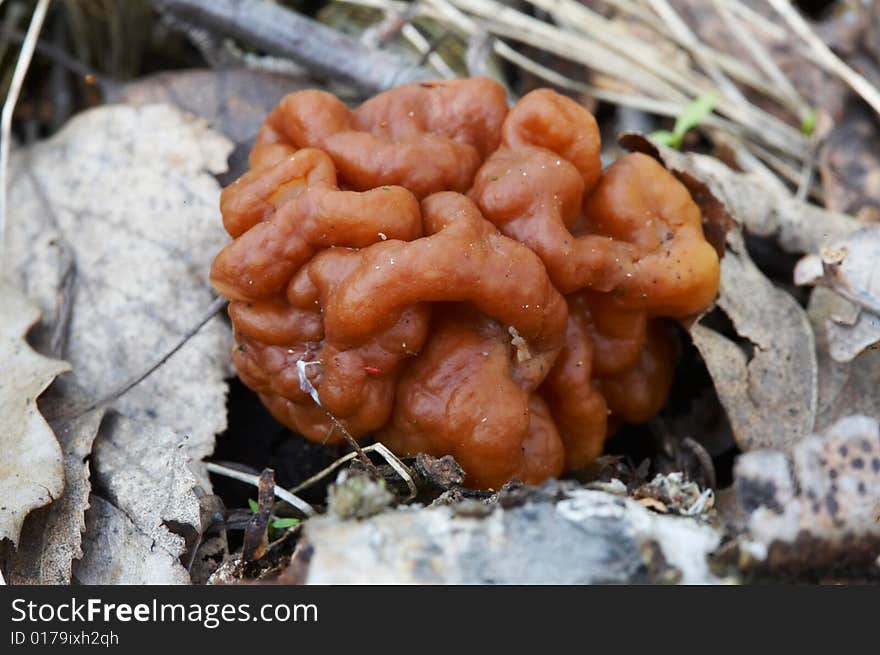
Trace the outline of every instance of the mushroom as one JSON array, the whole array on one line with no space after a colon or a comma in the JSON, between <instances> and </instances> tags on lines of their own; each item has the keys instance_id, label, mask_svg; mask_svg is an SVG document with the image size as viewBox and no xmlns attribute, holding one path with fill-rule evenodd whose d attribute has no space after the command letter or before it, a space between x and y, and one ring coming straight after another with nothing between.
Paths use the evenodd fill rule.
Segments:
<instances>
[{"instance_id":1,"label":"mushroom","mask_svg":"<svg viewBox=\"0 0 880 655\"><path fill-rule=\"evenodd\" d=\"M217 255L210 274L214 287L229 299L236 345L232 358L241 379L258 394L275 417L310 440L331 443L372 434L400 455L453 455L464 468L470 485L496 488L515 477L531 484L587 465L599 455L610 431L622 422L644 422L661 409L672 383L677 348L664 319L685 317L707 308L718 290L718 257L702 234L700 210L674 176L646 155L625 155L602 173L596 119L574 101L545 88L528 94L509 111L503 92L494 82L479 78L406 85L381 94L352 110L326 92L306 91L290 94L267 116L249 160L251 169L222 193L221 212L232 241Z\"/></svg>"}]
</instances>

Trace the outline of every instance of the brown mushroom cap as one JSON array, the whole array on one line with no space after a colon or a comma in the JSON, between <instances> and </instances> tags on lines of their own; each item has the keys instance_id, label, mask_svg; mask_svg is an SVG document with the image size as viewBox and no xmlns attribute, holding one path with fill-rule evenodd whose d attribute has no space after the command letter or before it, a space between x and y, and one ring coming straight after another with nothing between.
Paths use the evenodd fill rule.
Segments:
<instances>
[{"instance_id":1,"label":"brown mushroom cap","mask_svg":"<svg viewBox=\"0 0 880 655\"><path fill-rule=\"evenodd\" d=\"M263 146L279 144L295 148L317 147L327 152L335 163L344 186L358 190L365 190L384 185L402 185L420 198L442 190L466 191L470 186L474 173L486 156L498 147L501 122L508 111L504 89L488 77L407 84L377 95L352 111L333 95L323 91L307 90L287 95L266 119L258 135L255 151L261 151Z\"/></svg>"},{"instance_id":2,"label":"brown mushroom cap","mask_svg":"<svg viewBox=\"0 0 880 655\"><path fill-rule=\"evenodd\" d=\"M228 297L237 345L232 357L239 374L280 421L314 441L339 442L343 428L356 438L372 433L399 454L453 455L467 472L469 485L497 488L514 477L533 483L588 464L600 454L611 423L645 421L661 409L672 382L676 347L661 319L703 311L718 290L718 257L703 237L700 211L675 177L645 155L624 155L603 174L599 158L599 132L592 115L572 100L545 89L528 94L508 112L504 93L496 83L480 78L409 85L388 91L351 110L331 94L312 90L289 95L266 119L250 157L251 170L222 192L223 223L234 240L217 255L210 274L214 287Z\"/></svg>"}]
</instances>

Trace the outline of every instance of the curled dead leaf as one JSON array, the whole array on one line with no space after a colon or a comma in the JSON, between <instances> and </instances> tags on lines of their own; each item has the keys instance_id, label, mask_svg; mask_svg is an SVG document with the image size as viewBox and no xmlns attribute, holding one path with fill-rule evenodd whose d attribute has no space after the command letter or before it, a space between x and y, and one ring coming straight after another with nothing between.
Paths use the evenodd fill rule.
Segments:
<instances>
[{"instance_id":1,"label":"curled dead leaf","mask_svg":"<svg viewBox=\"0 0 880 655\"><path fill-rule=\"evenodd\" d=\"M39 355L25 342L25 336L31 326L39 320L40 310L11 284L0 278L0 360L4 365L0 380L0 459L0 542L8 538L14 545L18 543L23 523L30 512L49 503L60 496L64 489L63 453L52 430L37 408L37 398L59 374L70 370L69 363Z\"/></svg>"},{"instance_id":2,"label":"curled dead leaf","mask_svg":"<svg viewBox=\"0 0 880 655\"><path fill-rule=\"evenodd\" d=\"M14 584L70 584L72 562L82 556L81 546L91 487L89 476L89 457L104 411L99 409L73 419L62 418L71 408L81 404L88 397L71 381L60 377L40 399L39 408L49 421L62 448L65 484L64 493L48 506L31 512L25 520L17 550L7 563L10 582Z\"/></svg>"},{"instance_id":3,"label":"curled dead leaf","mask_svg":"<svg viewBox=\"0 0 880 655\"><path fill-rule=\"evenodd\" d=\"M845 239L833 243L821 248L819 253L807 255L799 261L795 269L795 282L799 284L822 285L833 291L835 299L820 305L828 312L824 317L816 316L816 320L824 320L829 354L837 362L850 362L867 348L880 342L880 225L861 228Z\"/></svg>"}]
</instances>

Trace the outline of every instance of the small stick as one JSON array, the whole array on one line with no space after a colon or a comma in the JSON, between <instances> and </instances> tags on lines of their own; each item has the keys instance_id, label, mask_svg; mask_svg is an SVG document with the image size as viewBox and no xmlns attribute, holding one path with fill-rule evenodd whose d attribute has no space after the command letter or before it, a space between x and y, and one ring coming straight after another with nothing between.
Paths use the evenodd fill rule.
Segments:
<instances>
[{"instance_id":1,"label":"small stick","mask_svg":"<svg viewBox=\"0 0 880 655\"><path fill-rule=\"evenodd\" d=\"M708 486L714 489L717 484L717 479L714 464L710 455L703 445L690 437L685 437L681 442L681 446L689 450L693 453L700 465L706 475Z\"/></svg>"},{"instance_id":2,"label":"small stick","mask_svg":"<svg viewBox=\"0 0 880 655\"><path fill-rule=\"evenodd\" d=\"M245 561L253 561L260 558L265 554L268 544L268 525L273 507L274 493L274 470L266 467L261 473L258 479L258 511L253 515L245 528L242 549L242 556Z\"/></svg>"},{"instance_id":3,"label":"small stick","mask_svg":"<svg viewBox=\"0 0 880 655\"><path fill-rule=\"evenodd\" d=\"M788 0L768 0L773 8L786 22L789 26L814 52L819 63L827 70L837 75L842 79L880 115L880 91L872 85L862 76L855 71L836 55L831 50L816 34L799 13L789 4Z\"/></svg>"},{"instance_id":4,"label":"small stick","mask_svg":"<svg viewBox=\"0 0 880 655\"><path fill-rule=\"evenodd\" d=\"M809 110L806 102L788 78L778 66L760 40L755 37L751 30L744 25L742 19L734 14L722 0L712 0L716 11L725 23L732 34L740 40L752 59L761 69L798 108L801 114Z\"/></svg>"},{"instance_id":5,"label":"small stick","mask_svg":"<svg viewBox=\"0 0 880 655\"><path fill-rule=\"evenodd\" d=\"M880 315L880 298L874 297L871 293L857 289L853 289L847 280L839 275L839 265L827 262L823 257L822 261L823 275L822 281L831 289L849 301L879 317Z\"/></svg>"},{"instance_id":6,"label":"small stick","mask_svg":"<svg viewBox=\"0 0 880 655\"><path fill-rule=\"evenodd\" d=\"M406 483L410 491L410 495L406 502L417 496L417 488L412 474L408 467L380 441L362 448L362 452L378 452L401 477ZM357 452L352 452L341 457L319 472L291 489L291 493L297 493L317 483L345 463L357 457Z\"/></svg>"},{"instance_id":7,"label":"small stick","mask_svg":"<svg viewBox=\"0 0 880 655\"><path fill-rule=\"evenodd\" d=\"M260 480L259 476L246 473L212 462L206 462L207 471L249 484L259 488L260 484ZM275 484L273 488L275 496L297 509L307 516L314 516L318 513L311 505L294 494Z\"/></svg>"},{"instance_id":8,"label":"small stick","mask_svg":"<svg viewBox=\"0 0 880 655\"><path fill-rule=\"evenodd\" d=\"M49 0L39 0L34 12L17 60L7 96L4 103L0 117L0 253L5 243L5 228L7 217L7 176L10 151L11 127L13 115L37 42L49 5Z\"/></svg>"},{"instance_id":9,"label":"small stick","mask_svg":"<svg viewBox=\"0 0 880 655\"><path fill-rule=\"evenodd\" d=\"M290 58L318 75L339 80L367 93L375 93L402 83L434 78L437 74L420 67L415 67L403 58L389 53L372 49L353 38L275 3L264 0L150 0L153 6L172 17L239 41L244 44L273 54Z\"/></svg>"}]
</instances>

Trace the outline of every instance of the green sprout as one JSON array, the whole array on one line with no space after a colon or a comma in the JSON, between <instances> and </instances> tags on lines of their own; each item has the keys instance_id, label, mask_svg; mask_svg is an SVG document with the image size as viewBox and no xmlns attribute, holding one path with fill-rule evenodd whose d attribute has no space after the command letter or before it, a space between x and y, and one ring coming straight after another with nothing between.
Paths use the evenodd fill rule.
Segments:
<instances>
[{"instance_id":1,"label":"green sprout","mask_svg":"<svg viewBox=\"0 0 880 655\"><path fill-rule=\"evenodd\" d=\"M286 518L272 517L268 524L268 535L270 540L274 540L276 531L294 527L300 523L300 519L296 518ZM259 513L259 503L253 499L248 499L248 504L252 512L255 514Z\"/></svg>"},{"instance_id":2,"label":"green sprout","mask_svg":"<svg viewBox=\"0 0 880 655\"><path fill-rule=\"evenodd\" d=\"M717 92L709 92L698 97L688 104L677 118L672 131L660 130L653 132L650 137L659 142L676 149L680 149L685 135L689 130L696 126L707 116L712 113L718 98Z\"/></svg>"},{"instance_id":3,"label":"green sprout","mask_svg":"<svg viewBox=\"0 0 880 655\"><path fill-rule=\"evenodd\" d=\"M801 132L806 136L812 136L816 127L817 113L815 109L811 109L802 117L801 128Z\"/></svg>"},{"instance_id":4,"label":"green sprout","mask_svg":"<svg viewBox=\"0 0 880 655\"><path fill-rule=\"evenodd\" d=\"M284 529L296 526L300 523L300 519L296 518L274 518L270 523L271 527L276 530Z\"/></svg>"}]
</instances>

